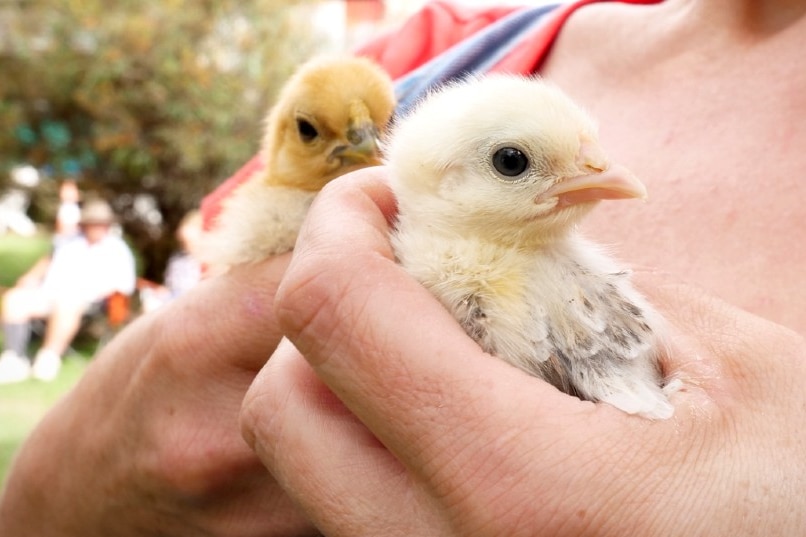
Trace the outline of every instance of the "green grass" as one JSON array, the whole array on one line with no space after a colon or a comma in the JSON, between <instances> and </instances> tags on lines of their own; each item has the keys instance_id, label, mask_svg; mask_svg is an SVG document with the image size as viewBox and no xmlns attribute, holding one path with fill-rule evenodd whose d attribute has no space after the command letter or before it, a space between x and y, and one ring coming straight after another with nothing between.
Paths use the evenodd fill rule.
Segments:
<instances>
[{"instance_id":1,"label":"green grass","mask_svg":"<svg viewBox=\"0 0 806 537\"><path fill-rule=\"evenodd\" d=\"M67 355L58 376L53 382L44 382L32 380L14 384L0 385L0 489L5 481L7 473L14 455L21 444L38 422L54 404L75 385L89 362L89 357L72 353Z\"/></svg>"},{"instance_id":2,"label":"green grass","mask_svg":"<svg viewBox=\"0 0 806 537\"><path fill-rule=\"evenodd\" d=\"M11 234L0 236L0 287L11 287L22 274L27 270L41 257L50 251L51 245L50 235L37 235L33 237L22 237Z\"/></svg>"},{"instance_id":3,"label":"green grass","mask_svg":"<svg viewBox=\"0 0 806 537\"><path fill-rule=\"evenodd\" d=\"M58 377L53 382L47 383L31 380L20 383L0 386L0 488L4 482L11 462L20 445L38 422L59 398L72 388L80 377L89 361L94 345L78 346L79 353L68 353ZM0 287L11 287L18 278L43 255L49 251L51 243L49 235L41 235L28 238L11 235L0 236Z\"/></svg>"}]
</instances>

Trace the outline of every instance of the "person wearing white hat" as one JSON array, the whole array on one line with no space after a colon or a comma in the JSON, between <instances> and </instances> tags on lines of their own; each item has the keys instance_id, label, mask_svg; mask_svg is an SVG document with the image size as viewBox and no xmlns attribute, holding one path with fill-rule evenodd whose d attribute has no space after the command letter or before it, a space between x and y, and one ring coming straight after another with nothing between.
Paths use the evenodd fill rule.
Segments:
<instances>
[{"instance_id":1,"label":"person wearing white hat","mask_svg":"<svg viewBox=\"0 0 806 537\"><path fill-rule=\"evenodd\" d=\"M33 376L41 380L51 380L56 377L61 366L61 357L80 327L81 318L89 307L116 292L131 294L136 285L135 265L132 253L123 240L110 232L115 216L109 204L101 199L87 201L82 208L80 222L81 234L58 246L50 256L41 260L17 281L16 285L3 296L2 315L4 349L0 357L0 384L21 381ZM26 355L30 334L30 320L38 318L47 319L47 328L42 345L32 363Z\"/></svg>"}]
</instances>

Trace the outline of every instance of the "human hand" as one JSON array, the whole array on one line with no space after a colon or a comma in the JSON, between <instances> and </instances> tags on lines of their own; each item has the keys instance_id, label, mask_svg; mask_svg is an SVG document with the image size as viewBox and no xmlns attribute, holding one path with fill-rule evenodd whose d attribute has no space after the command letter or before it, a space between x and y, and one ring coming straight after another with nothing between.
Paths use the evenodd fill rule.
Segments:
<instances>
[{"instance_id":1,"label":"human hand","mask_svg":"<svg viewBox=\"0 0 806 537\"><path fill-rule=\"evenodd\" d=\"M444 309L394 263L387 236L395 204L378 168L339 179L318 197L301 234L293 260L275 299L279 323L304 358L289 343L282 343L247 393L242 416L244 434L276 479L326 536L364 535L793 535L805 528L801 494L806 488L806 431L797 425L806 411L806 396L801 384L806 372L804 338L656 274L640 274L638 284L670 321L671 343L664 368L682 380L685 387L671 398L677 412L671 420L655 422L625 414L605 404L585 403L482 353Z\"/></svg>"},{"instance_id":2,"label":"human hand","mask_svg":"<svg viewBox=\"0 0 806 537\"><path fill-rule=\"evenodd\" d=\"M247 388L281 339L273 315L273 295L289 258L285 256L262 263L238 268L224 276L205 281L188 294L130 325L101 351L74 390L50 412L21 449L0 505L0 535L74 535L78 536L193 535L312 535L318 534L282 492L241 437L237 416Z\"/></svg>"}]
</instances>

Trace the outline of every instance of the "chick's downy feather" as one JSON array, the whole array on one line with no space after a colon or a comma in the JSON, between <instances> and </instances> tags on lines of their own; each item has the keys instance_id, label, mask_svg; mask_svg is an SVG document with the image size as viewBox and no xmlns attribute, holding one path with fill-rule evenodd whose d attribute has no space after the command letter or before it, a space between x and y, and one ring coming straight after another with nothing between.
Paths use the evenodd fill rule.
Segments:
<instances>
[{"instance_id":1,"label":"chick's downy feather","mask_svg":"<svg viewBox=\"0 0 806 537\"><path fill-rule=\"evenodd\" d=\"M397 259L408 271L434 293L485 351L548 381L564 391L587 400L607 402L627 412L651 418L668 418L674 410L663 390L659 359L662 349L662 319L631 285L628 273L575 230L575 225L599 200L645 197L643 185L628 171L610 163L598 143L596 124L559 89L539 80L501 74L453 84L431 94L394 128L387 147L387 159L400 209L392 238Z\"/></svg>"},{"instance_id":2,"label":"chick's downy feather","mask_svg":"<svg viewBox=\"0 0 806 537\"><path fill-rule=\"evenodd\" d=\"M292 249L302 222L315 195L329 180L355 169L379 163L378 138L390 119L395 103L391 79L379 66L364 58L316 58L302 65L283 87L277 100L267 116L261 153L265 168L246 180L224 201L221 212L205 239L201 256L214 272L220 272L230 266L260 260Z\"/></svg>"}]
</instances>

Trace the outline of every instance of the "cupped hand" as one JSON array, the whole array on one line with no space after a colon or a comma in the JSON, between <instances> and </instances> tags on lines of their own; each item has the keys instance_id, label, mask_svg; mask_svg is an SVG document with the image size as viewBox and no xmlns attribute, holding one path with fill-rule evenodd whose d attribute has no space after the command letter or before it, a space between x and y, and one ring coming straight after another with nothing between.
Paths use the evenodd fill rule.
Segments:
<instances>
[{"instance_id":1,"label":"cupped hand","mask_svg":"<svg viewBox=\"0 0 806 537\"><path fill-rule=\"evenodd\" d=\"M804 338L655 273L638 275L638 284L670 321L670 343L664 369L684 386L671 397L676 410L672 420L652 421L622 413L608 405L582 402L483 353L433 297L395 265L387 235L396 207L381 168L354 173L332 183L318 197L301 234L291 265L278 291L275 306L280 325L291 342L283 342L248 391L241 417L245 436L283 488L327 536L384 535L793 535L805 528L801 496L806 487L806 432L797 425L806 411L806 394L801 385L806 370Z\"/></svg>"},{"instance_id":2,"label":"cupped hand","mask_svg":"<svg viewBox=\"0 0 806 537\"><path fill-rule=\"evenodd\" d=\"M23 447L8 482L0 510L0 535L60 535L103 536L166 535L189 536L308 535L317 533L277 485L241 436L237 415L247 388L281 339L273 313L273 296L289 255L239 269L204 282L187 295L130 325L101 351L74 390L46 416Z\"/></svg>"}]
</instances>

